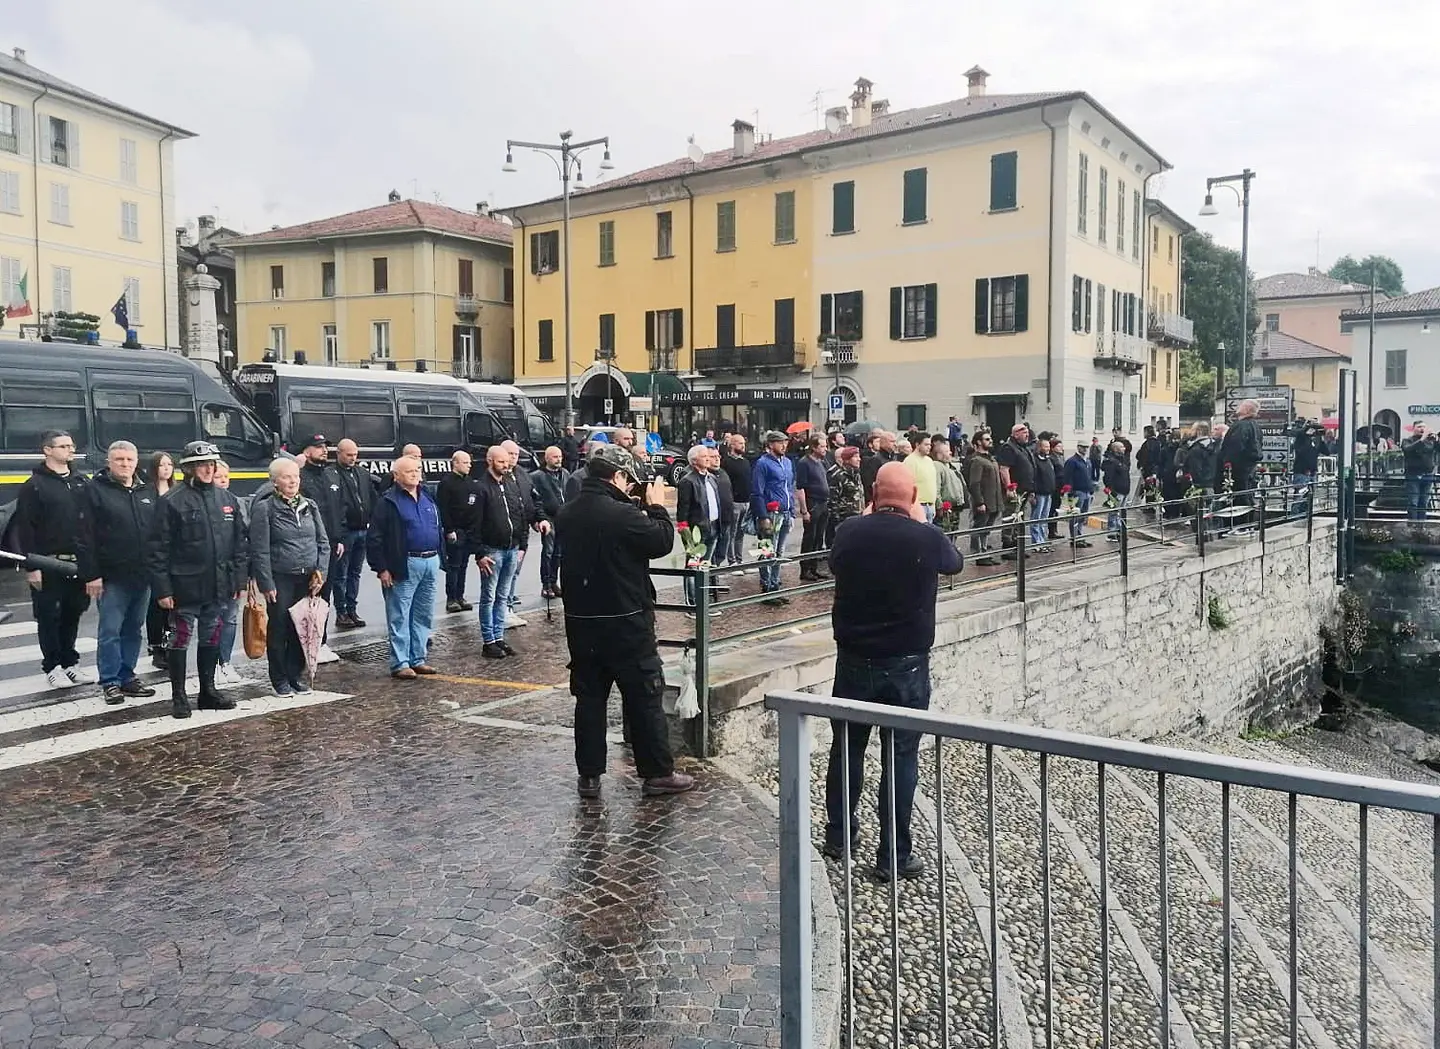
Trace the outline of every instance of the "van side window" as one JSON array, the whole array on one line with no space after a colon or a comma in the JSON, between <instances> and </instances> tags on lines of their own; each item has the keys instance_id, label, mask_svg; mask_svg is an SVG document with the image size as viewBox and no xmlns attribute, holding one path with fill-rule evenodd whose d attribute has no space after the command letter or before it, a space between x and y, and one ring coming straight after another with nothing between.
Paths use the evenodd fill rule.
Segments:
<instances>
[{"instance_id":1,"label":"van side window","mask_svg":"<svg viewBox=\"0 0 1440 1049\"><path fill-rule=\"evenodd\" d=\"M94 386L92 392L96 426L95 437L97 446L103 448L118 440L130 440L144 453L160 450L177 450L196 437L197 426L193 395L187 392L156 390L112 389Z\"/></svg>"},{"instance_id":2,"label":"van side window","mask_svg":"<svg viewBox=\"0 0 1440 1049\"><path fill-rule=\"evenodd\" d=\"M201 425L204 438L219 446L222 453L250 458L265 458L270 450L269 442L237 406L218 403L206 403L201 410Z\"/></svg>"},{"instance_id":3,"label":"van side window","mask_svg":"<svg viewBox=\"0 0 1440 1049\"><path fill-rule=\"evenodd\" d=\"M78 373L32 372L7 371L0 375L0 426L3 430L3 449L8 453L31 452L39 449L42 434L47 430L64 429L72 435L78 453L83 454L89 447L84 382Z\"/></svg>"},{"instance_id":4,"label":"van side window","mask_svg":"<svg viewBox=\"0 0 1440 1049\"><path fill-rule=\"evenodd\" d=\"M473 450L480 451L504 439L499 435L494 418L487 413L472 411L466 414L466 426L465 443Z\"/></svg>"},{"instance_id":5,"label":"van side window","mask_svg":"<svg viewBox=\"0 0 1440 1049\"><path fill-rule=\"evenodd\" d=\"M348 437L362 447L373 448L385 447L392 448L397 445L393 403L390 399L369 399L346 396L344 400L344 426L323 431L332 442Z\"/></svg>"},{"instance_id":6,"label":"van side window","mask_svg":"<svg viewBox=\"0 0 1440 1049\"><path fill-rule=\"evenodd\" d=\"M461 413L458 404L433 401L405 401L402 396L400 408L399 443L415 443L428 454L439 455L449 454L462 444Z\"/></svg>"},{"instance_id":7,"label":"van side window","mask_svg":"<svg viewBox=\"0 0 1440 1049\"><path fill-rule=\"evenodd\" d=\"M302 397L291 396L289 400L290 410L290 431L286 436L292 450L298 452L302 443L315 433L324 433L330 441L337 441L344 436L344 406L340 398Z\"/></svg>"}]
</instances>

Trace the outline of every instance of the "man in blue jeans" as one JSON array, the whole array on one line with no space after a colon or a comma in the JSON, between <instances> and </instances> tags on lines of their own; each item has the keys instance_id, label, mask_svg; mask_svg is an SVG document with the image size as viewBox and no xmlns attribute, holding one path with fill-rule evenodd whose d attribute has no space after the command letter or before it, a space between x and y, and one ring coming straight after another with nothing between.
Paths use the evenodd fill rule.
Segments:
<instances>
[{"instance_id":1,"label":"man in blue jeans","mask_svg":"<svg viewBox=\"0 0 1440 1049\"><path fill-rule=\"evenodd\" d=\"M1413 428L1412 436L1404 439L1402 443L1407 501L1407 518L1411 520L1424 521L1427 515L1437 462L1437 450L1436 435L1428 434L1424 422L1416 422Z\"/></svg>"},{"instance_id":2,"label":"man in blue jeans","mask_svg":"<svg viewBox=\"0 0 1440 1049\"><path fill-rule=\"evenodd\" d=\"M781 571L779 561L784 555L785 542L789 534L794 511L794 465L786 455L790 438L778 431L770 431L765 436L766 452L757 459L752 470L751 500L758 538L767 530L774 547L774 558L759 568L762 591L773 594L780 589ZM762 602L768 605L788 604L788 599L777 595Z\"/></svg>"},{"instance_id":3,"label":"man in blue jeans","mask_svg":"<svg viewBox=\"0 0 1440 1049\"><path fill-rule=\"evenodd\" d=\"M423 486L421 460L404 455L393 464L394 483L376 505L366 544L367 562L378 575L384 595L391 655L391 677L399 680L409 680L438 673L427 661L440 568L441 528L437 505Z\"/></svg>"},{"instance_id":4,"label":"man in blue jeans","mask_svg":"<svg viewBox=\"0 0 1440 1049\"><path fill-rule=\"evenodd\" d=\"M924 710L930 702L929 652L934 642L938 576L959 574L964 564L958 550L939 528L925 521L912 473L901 463L887 463L876 473L872 508L838 526L829 559L835 585L832 620L837 652L833 691L836 697ZM918 769L918 732L893 732L894 769L890 759L890 730L881 730L882 771L878 797L880 835L874 877L886 882L894 877L917 878L924 872L923 858L913 853L910 826ZM865 754L872 726L832 720L832 743L826 777L825 856L841 858L858 847L858 826ZM893 837L890 798L892 776L894 799Z\"/></svg>"},{"instance_id":5,"label":"man in blue jeans","mask_svg":"<svg viewBox=\"0 0 1440 1049\"><path fill-rule=\"evenodd\" d=\"M483 644L482 653L486 658L497 659L516 655L504 637L509 600L513 592L521 558L521 548L532 525L538 527L542 534L548 533L550 523L541 517L533 502L526 499L514 474L514 459L504 447L495 444L486 451L486 469L474 487L477 498L471 517L468 543L475 556L482 578L481 599L478 608Z\"/></svg>"},{"instance_id":6,"label":"man in blue jeans","mask_svg":"<svg viewBox=\"0 0 1440 1049\"><path fill-rule=\"evenodd\" d=\"M159 497L149 485L137 482L138 452L129 441L116 441L108 448L107 465L82 491L82 523L78 533L77 567L87 595L97 601L99 614L97 660L101 688L106 705L119 705L128 697L150 698L157 693L137 680L135 670L142 644L151 591L141 551L151 526Z\"/></svg>"}]
</instances>

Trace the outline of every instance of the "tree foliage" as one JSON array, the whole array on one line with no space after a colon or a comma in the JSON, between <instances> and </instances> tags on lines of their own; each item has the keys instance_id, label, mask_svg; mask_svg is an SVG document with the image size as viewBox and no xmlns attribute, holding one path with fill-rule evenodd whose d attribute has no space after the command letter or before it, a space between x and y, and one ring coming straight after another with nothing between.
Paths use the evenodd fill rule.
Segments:
<instances>
[{"instance_id":1,"label":"tree foliage","mask_svg":"<svg viewBox=\"0 0 1440 1049\"><path fill-rule=\"evenodd\" d=\"M1195 329L1195 349L1212 372L1219 362L1219 343L1225 343L1228 363L1238 365L1237 345L1241 336L1240 308L1241 268L1239 252L1217 244L1209 233L1188 234L1182 241L1183 277L1186 315L1193 320ZM1253 344L1253 334L1260 322L1256 301L1253 274L1247 273L1244 278L1249 282L1248 319L1244 327L1247 340Z\"/></svg>"},{"instance_id":2,"label":"tree foliage","mask_svg":"<svg viewBox=\"0 0 1440 1049\"><path fill-rule=\"evenodd\" d=\"M1371 255L1359 261L1347 254L1336 261L1327 272L1331 278L1366 287L1370 286L1373 262L1375 285L1389 297L1406 295L1402 267L1390 257L1381 255Z\"/></svg>"},{"instance_id":3,"label":"tree foliage","mask_svg":"<svg viewBox=\"0 0 1440 1049\"><path fill-rule=\"evenodd\" d=\"M1191 348L1179 352L1178 396L1182 418L1208 418L1214 413L1216 373L1215 368L1207 363L1199 350ZM1226 368L1225 385L1239 385L1238 373L1235 368Z\"/></svg>"}]
</instances>

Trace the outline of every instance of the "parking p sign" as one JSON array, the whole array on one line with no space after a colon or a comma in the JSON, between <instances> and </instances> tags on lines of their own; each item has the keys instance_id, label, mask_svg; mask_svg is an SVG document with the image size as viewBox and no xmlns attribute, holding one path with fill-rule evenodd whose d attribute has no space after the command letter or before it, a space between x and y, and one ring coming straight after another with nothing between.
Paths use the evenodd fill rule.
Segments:
<instances>
[{"instance_id":1,"label":"parking p sign","mask_svg":"<svg viewBox=\"0 0 1440 1049\"><path fill-rule=\"evenodd\" d=\"M829 416L831 420L841 420L844 416L844 397L840 394L831 394L828 399Z\"/></svg>"}]
</instances>

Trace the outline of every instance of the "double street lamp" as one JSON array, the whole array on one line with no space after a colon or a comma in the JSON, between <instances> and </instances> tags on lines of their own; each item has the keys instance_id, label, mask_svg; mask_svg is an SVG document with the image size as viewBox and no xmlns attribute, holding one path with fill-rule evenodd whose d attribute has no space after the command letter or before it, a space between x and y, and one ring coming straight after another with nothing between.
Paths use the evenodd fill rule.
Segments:
<instances>
[{"instance_id":1,"label":"double street lamp","mask_svg":"<svg viewBox=\"0 0 1440 1049\"><path fill-rule=\"evenodd\" d=\"M614 169L606 136L579 142L572 141L574 132L567 130L560 133L558 143L544 143L507 139L505 161L501 170L507 173L517 172L512 152L516 147L530 149L544 154L555 164L562 181L563 213L562 245L560 263L562 269L563 293L565 387L565 406L562 424L567 426L575 423L572 363L570 301L571 296L570 261L571 181L579 185L584 184L579 154L592 147L604 146L603 156L598 166L602 172Z\"/></svg>"},{"instance_id":2,"label":"double street lamp","mask_svg":"<svg viewBox=\"0 0 1440 1049\"><path fill-rule=\"evenodd\" d=\"M1207 178L1204 202L1199 212L1201 217L1210 217L1220 214L1213 200L1214 187L1221 186L1235 193L1242 211L1241 281L1239 363L1238 377L1241 384L1245 382L1248 365L1247 359L1250 334L1248 323L1248 245L1250 202L1250 183L1257 176L1251 169L1245 168L1240 174ZM1223 391L1225 363L1223 351L1220 360L1220 384ZM1242 190L1236 190L1233 182L1242 184Z\"/></svg>"}]
</instances>

